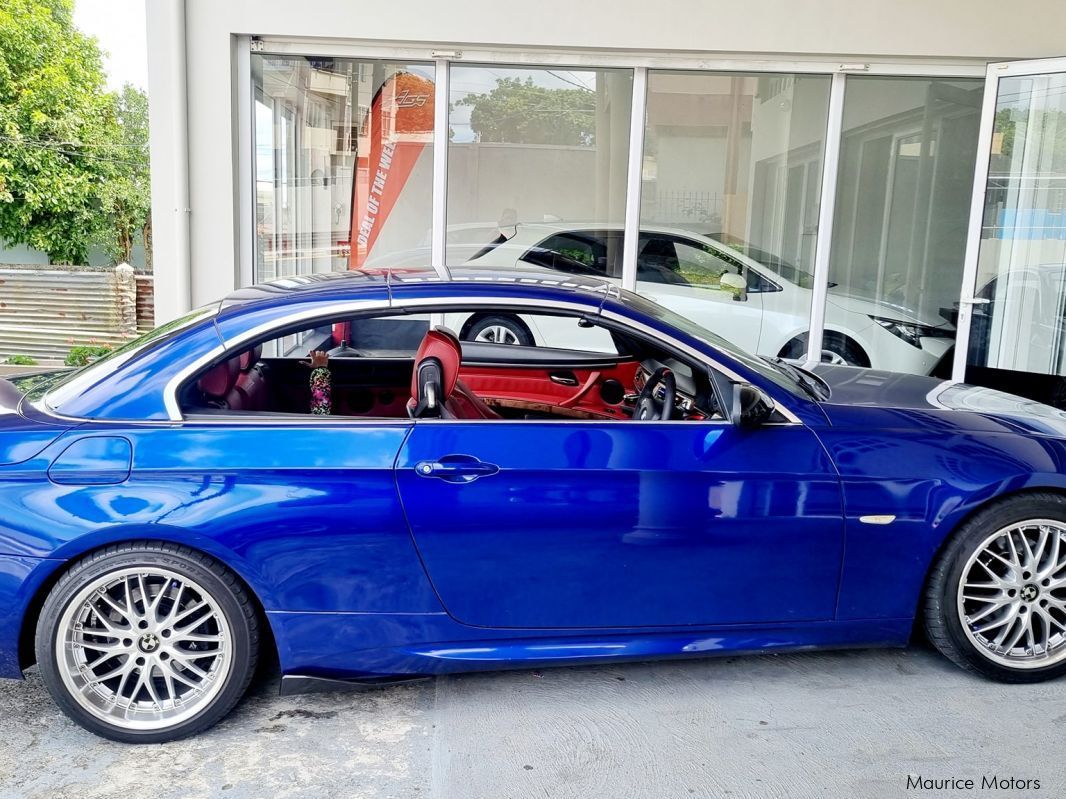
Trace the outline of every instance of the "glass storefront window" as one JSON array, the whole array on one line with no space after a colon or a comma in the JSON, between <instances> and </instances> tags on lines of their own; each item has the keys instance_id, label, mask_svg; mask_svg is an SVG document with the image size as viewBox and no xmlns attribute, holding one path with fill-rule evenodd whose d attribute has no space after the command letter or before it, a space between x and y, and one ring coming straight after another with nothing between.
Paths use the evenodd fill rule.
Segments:
<instances>
[{"instance_id":1,"label":"glass storefront window","mask_svg":"<svg viewBox=\"0 0 1066 799\"><path fill-rule=\"evenodd\" d=\"M978 256L977 273L966 379L1028 396L1061 408L1066 407L1066 223L1066 72L1003 78L999 81Z\"/></svg>"},{"instance_id":2,"label":"glass storefront window","mask_svg":"<svg viewBox=\"0 0 1066 799\"><path fill-rule=\"evenodd\" d=\"M846 85L823 352L827 360L895 371L946 376L950 373L977 143L983 80L849 76Z\"/></svg>"},{"instance_id":3,"label":"glass storefront window","mask_svg":"<svg viewBox=\"0 0 1066 799\"><path fill-rule=\"evenodd\" d=\"M294 57L252 54L251 61L254 108L253 116L256 229L255 281L383 264L427 242L431 227L433 104L433 65L318 57Z\"/></svg>"},{"instance_id":4,"label":"glass storefront window","mask_svg":"<svg viewBox=\"0 0 1066 799\"><path fill-rule=\"evenodd\" d=\"M696 321L747 351L768 356L804 357L813 293L813 273L823 156L828 112L830 76L821 75L708 73L651 70L649 80L637 263L637 291Z\"/></svg>"},{"instance_id":5,"label":"glass storefront window","mask_svg":"<svg viewBox=\"0 0 1066 799\"><path fill-rule=\"evenodd\" d=\"M513 267L523 259L540 267L576 270L616 278L621 258L621 231L624 223L633 75L632 70L453 65L450 72L447 264L462 265ZM571 242L558 253L556 247L563 238Z\"/></svg>"}]
</instances>

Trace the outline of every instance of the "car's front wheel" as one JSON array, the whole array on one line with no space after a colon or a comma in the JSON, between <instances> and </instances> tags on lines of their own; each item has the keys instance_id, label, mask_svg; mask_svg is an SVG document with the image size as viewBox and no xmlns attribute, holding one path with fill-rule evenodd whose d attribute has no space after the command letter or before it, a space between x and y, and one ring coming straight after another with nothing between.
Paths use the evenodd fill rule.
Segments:
<instances>
[{"instance_id":1,"label":"car's front wheel","mask_svg":"<svg viewBox=\"0 0 1066 799\"><path fill-rule=\"evenodd\" d=\"M165 742L200 732L221 719L243 695L254 672L258 654L258 620L252 601L236 576L212 558L180 546L148 542L116 545L95 553L73 566L55 585L45 601L37 626L36 656L45 683L54 700L69 717L88 730L116 741L135 743Z\"/></svg>"},{"instance_id":2,"label":"car's front wheel","mask_svg":"<svg viewBox=\"0 0 1066 799\"><path fill-rule=\"evenodd\" d=\"M826 330L823 335L822 352L822 362L837 365L867 367L871 365L869 357L857 343L848 337L836 331ZM808 333L803 333L787 343L779 353L779 357L798 360L806 357L808 346Z\"/></svg>"},{"instance_id":3,"label":"car's front wheel","mask_svg":"<svg viewBox=\"0 0 1066 799\"><path fill-rule=\"evenodd\" d=\"M1034 493L1009 499L978 513L958 530L933 568L924 599L924 618L927 635L936 648L957 664L997 680L1016 683L1044 681L1066 673L1066 498L1052 493Z\"/></svg>"}]
</instances>

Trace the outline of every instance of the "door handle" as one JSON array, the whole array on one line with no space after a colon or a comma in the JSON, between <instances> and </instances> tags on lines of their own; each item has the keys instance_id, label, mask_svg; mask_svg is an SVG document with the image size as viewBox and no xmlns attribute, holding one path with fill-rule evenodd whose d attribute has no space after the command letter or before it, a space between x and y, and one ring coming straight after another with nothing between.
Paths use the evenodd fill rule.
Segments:
<instances>
[{"instance_id":1,"label":"door handle","mask_svg":"<svg viewBox=\"0 0 1066 799\"><path fill-rule=\"evenodd\" d=\"M415 466L415 473L422 477L442 479L446 482L462 484L469 483L480 478L497 474L500 470L496 464L484 462L472 456L459 454L444 456L435 461L420 461Z\"/></svg>"},{"instance_id":2,"label":"door handle","mask_svg":"<svg viewBox=\"0 0 1066 799\"><path fill-rule=\"evenodd\" d=\"M554 372L549 374L549 379L553 382L561 385L570 386L577 386L579 382L576 376L571 372L564 371L562 372Z\"/></svg>"}]
</instances>

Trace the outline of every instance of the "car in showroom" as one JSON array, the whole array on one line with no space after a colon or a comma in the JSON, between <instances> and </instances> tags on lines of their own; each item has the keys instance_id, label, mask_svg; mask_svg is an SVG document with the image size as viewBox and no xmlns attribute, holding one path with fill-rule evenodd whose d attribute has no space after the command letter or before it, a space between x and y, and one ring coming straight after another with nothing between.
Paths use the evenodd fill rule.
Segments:
<instances>
[{"instance_id":1,"label":"car in showroom","mask_svg":"<svg viewBox=\"0 0 1066 799\"><path fill-rule=\"evenodd\" d=\"M240 701L261 658L277 659L286 692L336 684L372 686L454 672L840 647L904 646L918 620L940 652L966 669L1005 683L1042 681L1066 672L1066 413L1009 395L932 378L821 364L808 371L783 361L754 357L685 317L603 281L545 271L470 271L444 279L432 273L351 273L293 278L243 289L168 324L84 368L0 379L0 677L17 678L35 662L53 699L74 721L102 736L125 742L163 742L205 730ZM574 334L566 348L462 341L437 323L447 315L489 312L573 321ZM613 341L613 352L581 347L582 333ZM311 390L328 371L329 407Z\"/></svg>"},{"instance_id":2,"label":"car in showroom","mask_svg":"<svg viewBox=\"0 0 1066 799\"><path fill-rule=\"evenodd\" d=\"M745 242L724 243L722 239L683 229L644 223L638 236L636 291L693 320L751 353L801 360L806 357L814 278L807 270ZM825 309L822 356L823 362L921 374L944 374L953 351L955 328L947 319L918 311L888 297L880 300L843 292L837 284L830 284ZM527 268L531 265L563 272L600 278L621 286L624 226L618 224L557 222L512 224L495 227L482 224L449 227L449 262L467 267ZM513 314L475 314L454 323L461 339L530 345L557 341L558 331L540 331L532 320ZM380 264L426 263L428 247L401 254L392 253L378 260Z\"/></svg>"}]
</instances>

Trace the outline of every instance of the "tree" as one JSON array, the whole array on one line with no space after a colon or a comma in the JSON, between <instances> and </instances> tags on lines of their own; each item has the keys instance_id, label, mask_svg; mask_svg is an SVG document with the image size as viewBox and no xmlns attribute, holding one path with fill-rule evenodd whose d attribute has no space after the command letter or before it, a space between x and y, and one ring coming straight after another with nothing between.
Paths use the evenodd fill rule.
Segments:
<instances>
[{"instance_id":1,"label":"tree","mask_svg":"<svg viewBox=\"0 0 1066 799\"><path fill-rule=\"evenodd\" d=\"M72 20L73 0L4 0L0 5L0 238L12 244L25 244L47 253L54 263L85 262L88 248L102 225L100 188L109 177L116 148L112 146L117 123L115 97L106 91L100 51L95 40L77 31Z\"/></svg>"},{"instance_id":2,"label":"tree","mask_svg":"<svg viewBox=\"0 0 1066 799\"><path fill-rule=\"evenodd\" d=\"M105 164L106 176L99 188L101 211L107 219L100 232L101 240L113 261L130 263L135 239L141 238L150 267L150 183L148 147L148 99L144 92L127 83L116 97L116 121L113 144L105 150L114 154Z\"/></svg>"},{"instance_id":3,"label":"tree","mask_svg":"<svg viewBox=\"0 0 1066 799\"><path fill-rule=\"evenodd\" d=\"M551 88L536 85L531 78L498 78L496 87L484 94L471 94L455 103L472 107L470 125L481 141L543 144L591 146L595 139L595 96L590 90Z\"/></svg>"}]
</instances>

